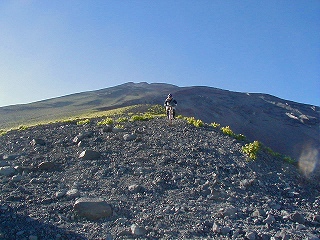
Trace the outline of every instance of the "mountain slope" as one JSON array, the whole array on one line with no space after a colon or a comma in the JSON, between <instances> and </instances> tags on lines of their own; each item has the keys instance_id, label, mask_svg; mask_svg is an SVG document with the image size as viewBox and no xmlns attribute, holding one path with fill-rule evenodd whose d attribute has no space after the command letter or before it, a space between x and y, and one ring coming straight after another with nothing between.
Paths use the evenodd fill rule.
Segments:
<instances>
[{"instance_id":1,"label":"mountain slope","mask_svg":"<svg viewBox=\"0 0 320 240\"><path fill-rule=\"evenodd\" d=\"M224 126L229 125L234 132L243 134L251 140L258 140L270 147L275 151L288 155L298 160L302 169L308 174L313 172L315 168L319 168L320 151L319 116L320 111L319 106L314 106L296 103L265 94L238 93L209 87L180 87L166 84L128 83L114 87L95 91L80 93L25 105L19 105L0 108L0 128L7 127L12 123L22 124L26 121L40 121L63 117L73 116L77 114L106 110L137 104L162 104L168 93L172 93L178 102L177 113L186 116L194 116L206 122L216 122Z\"/></svg>"},{"instance_id":2,"label":"mountain slope","mask_svg":"<svg viewBox=\"0 0 320 240\"><path fill-rule=\"evenodd\" d=\"M87 125L78 125L74 123L58 123L33 127L23 131L12 131L0 138L0 164L0 184L1 188L0 205L0 237L6 239L162 239L271 239L319 239L320 214L319 210L320 204L319 185L315 182L307 181L295 166L287 163L264 152L260 152L256 161L247 161L247 157L240 151L244 143L222 134L220 130L209 126L197 128L183 120L176 120L170 128L164 118L147 121L126 122L122 131L96 124L102 119L92 119ZM79 202L87 206L83 209L79 207ZM101 208L111 212L106 214Z\"/></svg>"}]
</instances>

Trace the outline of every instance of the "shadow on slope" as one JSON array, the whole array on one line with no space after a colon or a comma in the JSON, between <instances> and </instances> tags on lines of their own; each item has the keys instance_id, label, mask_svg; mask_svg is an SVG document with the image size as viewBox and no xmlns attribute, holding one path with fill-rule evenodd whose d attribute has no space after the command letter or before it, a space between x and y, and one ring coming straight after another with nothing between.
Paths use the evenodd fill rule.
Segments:
<instances>
[{"instance_id":1,"label":"shadow on slope","mask_svg":"<svg viewBox=\"0 0 320 240\"><path fill-rule=\"evenodd\" d=\"M34 236L40 239L46 240L47 239L76 239L83 240L88 239L82 235L63 228L58 227L54 225L45 223L27 216L15 213L13 209L2 204L0 207L0 239L13 240L31 239L30 236ZM41 236L38 234L41 233Z\"/></svg>"}]
</instances>

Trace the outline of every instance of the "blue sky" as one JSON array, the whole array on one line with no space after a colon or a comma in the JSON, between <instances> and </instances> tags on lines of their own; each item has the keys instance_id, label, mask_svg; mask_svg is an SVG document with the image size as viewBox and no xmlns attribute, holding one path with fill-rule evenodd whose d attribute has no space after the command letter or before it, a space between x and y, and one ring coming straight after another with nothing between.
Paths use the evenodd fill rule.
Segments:
<instances>
[{"instance_id":1,"label":"blue sky","mask_svg":"<svg viewBox=\"0 0 320 240\"><path fill-rule=\"evenodd\" d=\"M180 86L210 86L233 91L266 93L288 100L320 106L320 0L152 0L93 0L1 0L0 8L0 106L32 102L74 93L105 88L128 82L158 82L174 84Z\"/></svg>"}]
</instances>

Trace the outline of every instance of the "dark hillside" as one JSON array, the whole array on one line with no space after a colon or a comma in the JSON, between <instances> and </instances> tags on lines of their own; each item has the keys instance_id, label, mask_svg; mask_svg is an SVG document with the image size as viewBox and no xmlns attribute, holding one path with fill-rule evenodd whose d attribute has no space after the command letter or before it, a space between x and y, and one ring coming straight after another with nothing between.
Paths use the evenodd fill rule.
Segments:
<instances>
[{"instance_id":1,"label":"dark hillside","mask_svg":"<svg viewBox=\"0 0 320 240\"><path fill-rule=\"evenodd\" d=\"M263 94L239 93L208 87L180 87L167 84L127 83L122 85L96 91L86 92L24 105L11 106L0 108L0 128L18 126L27 122L38 122L107 110L138 104L163 104L164 100L168 93L172 93L178 101L177 113L186 116L194 116L208 123L215 122L219 123L223 126L230 126L234 132L243 134L252 141L258 140L275 151L289 156L297 160L306 175L311 175L320 170L320 135L319 131L320 125L320 107L292 102L269 95Z\"/></svg>"},{"instance_id":2,"label":"dark hillside","mask_svg":"<svg viewBox=\"0 0 320 240\"><path fill-rule=\"evenodd\" d=\"M78 125L74 123L58 123L30 128L23 131L12 131L0 137L0 185L1 189L0 204L0 238L9 239L208 239L320 239L320 194L319 184L305 178L296 166L263 152L258 153L258 159L249 162L247 156L242 153L241 148L245 143L222 134L220 130L209 126L197 127L189 124L184 120L177 120L170 127L164 118L145 121L123 122L123 129L97 125L103 119L93 119L85 125Z\"/></svg>"}]
</instances>

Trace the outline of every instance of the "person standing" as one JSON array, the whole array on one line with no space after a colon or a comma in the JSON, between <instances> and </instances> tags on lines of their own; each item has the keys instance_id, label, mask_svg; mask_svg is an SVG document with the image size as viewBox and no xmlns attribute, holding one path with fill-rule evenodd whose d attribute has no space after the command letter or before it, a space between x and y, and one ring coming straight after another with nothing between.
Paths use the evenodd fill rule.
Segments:
<instances>
[{"instance_id":1,"label":"person standing","mask_svg":"<svg viewBox=\"0 0 320 240\"><path fill-rule=\"evenodd\" d=\"M173 118L175 118L176 111L175 110L176 105L177 107L177 102L173 97L171 93L169 94L168 95L164 103L165 108L166 106L166 113L168 118L169 116L169 106L172 106L173 110Z\"/></svg>"}]
</instances>

